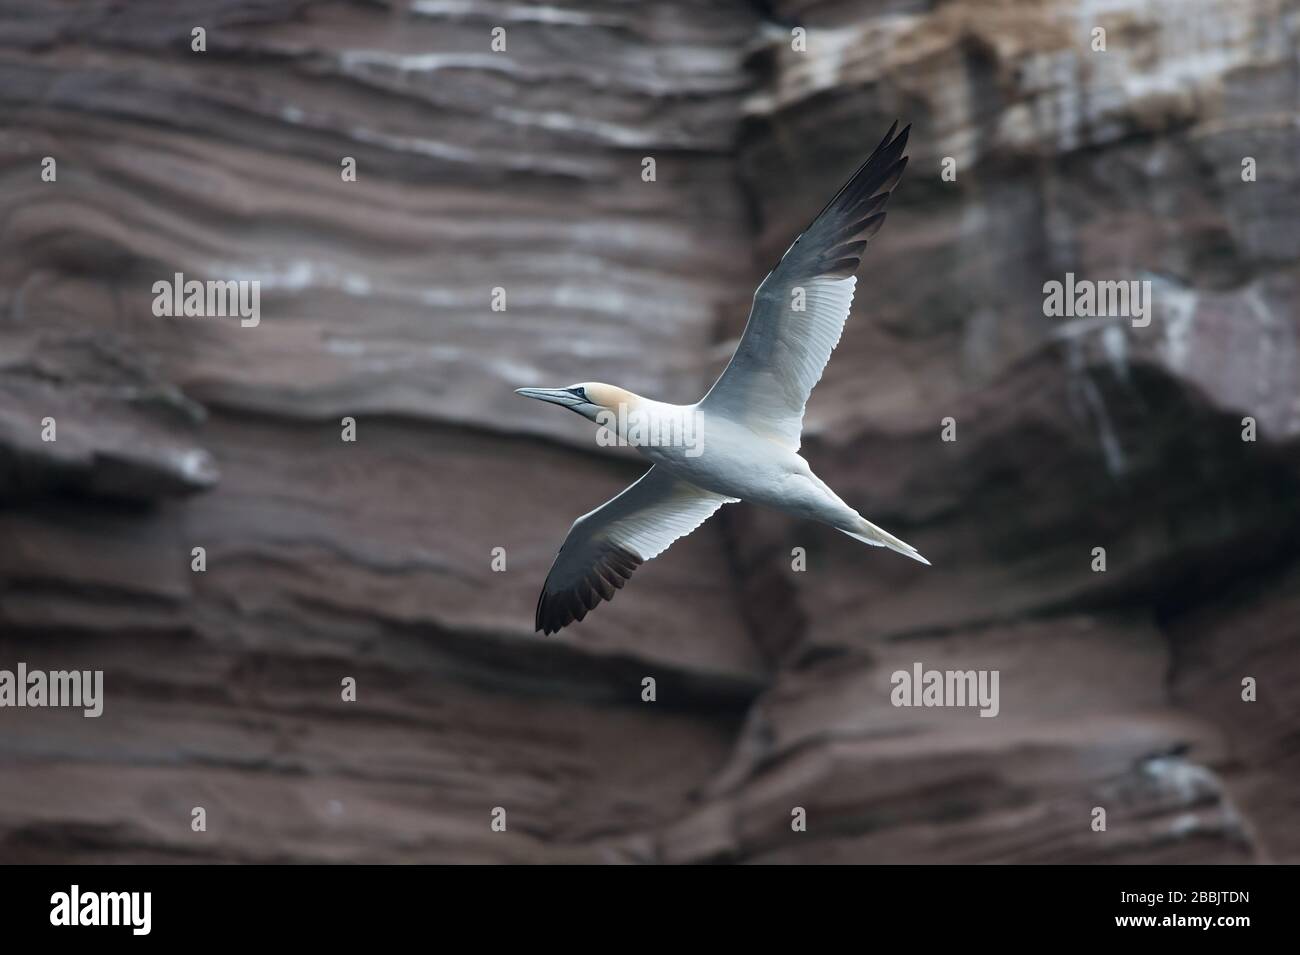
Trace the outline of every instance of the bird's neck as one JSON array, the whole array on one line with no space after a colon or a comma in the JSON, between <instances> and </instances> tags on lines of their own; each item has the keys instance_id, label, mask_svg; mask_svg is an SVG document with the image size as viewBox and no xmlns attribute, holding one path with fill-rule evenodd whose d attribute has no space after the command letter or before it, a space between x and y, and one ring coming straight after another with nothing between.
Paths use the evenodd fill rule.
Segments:
<instances>
[{"instance_id":1,"label":"bird's neck","mask_svg":"<svg viewBox=\"0 0 1300 955\"><path fill-rule=\"evenodd\" d=\"M618 443L641 448L679 445L689 448L698 446L702 429L698 405L685 406L656 401L626 392L615 407L603 406L591 419L617 437Z\"/></svg>"}]
</instances>

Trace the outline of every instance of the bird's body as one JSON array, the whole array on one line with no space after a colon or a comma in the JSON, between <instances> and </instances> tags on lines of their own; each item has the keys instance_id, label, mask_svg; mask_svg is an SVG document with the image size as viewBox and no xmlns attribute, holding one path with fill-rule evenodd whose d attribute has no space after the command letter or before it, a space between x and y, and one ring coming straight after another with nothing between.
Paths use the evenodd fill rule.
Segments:
<instances>
[{"instance_id":1,"label":"bird's body","mask_svg":"<svg viewBox=\"0 0 1300 955\"><path fill-rule=\"evenodd\" d=\"M664 407L660 402L651 414L661 414L669 420L686 415L695 415L701 453L692 457L685 452L691 449L677 444L654 445L638 448L644 456L694 485L721 495L773 507L801 517L832 523L852 513L812 472L807 462L801 455L772 436L756 432L744 423L696 405Z\"/></svg>"},{"instance_id":2,"label":"bird's body","mask_svg":"<svg viewBox=\"0 0 1300 955\"><path fill-rule=\"evenodd\" d=\"M563 405L617 434L619 441L634 446L655 465L623 493L576 521L557 556L538 601L536 627L549 634L578 619L624 585L636 568L700 525L724 504L746 500L829 525L864 543L885 547L927 564L913 547L867 521L819 479L799 452L805 403L838 340L852 301L861 253L884 220L883 208L905 165L906 129L896 137L892 128L878 148L788 251L756 291L749 323L728 367L706 396L693 405L674 405L649 399L615 386L592 382L561 389L519 389L520 394Z\"/></svg>"}]
</instances>

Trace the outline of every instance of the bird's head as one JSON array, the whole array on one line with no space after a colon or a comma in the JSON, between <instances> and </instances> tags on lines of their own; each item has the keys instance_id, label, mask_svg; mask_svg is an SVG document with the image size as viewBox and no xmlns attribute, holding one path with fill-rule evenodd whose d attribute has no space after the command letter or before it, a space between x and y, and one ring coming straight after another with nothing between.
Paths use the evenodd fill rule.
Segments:
<instances>
[{"instance_id":1,"label":"bird's head","mask_svg":"<svg viewBox=\"0 0 1300 955\"><path fill-rule=\"evenodd\" d=\"M616 386L597 382L583 382L563 388L516 388L516 394L563 406L594 422L603 411L618 416L621 406L626 414L627 409L635 407L639 400L636 395Z\"/></svg>"}]
</instances>

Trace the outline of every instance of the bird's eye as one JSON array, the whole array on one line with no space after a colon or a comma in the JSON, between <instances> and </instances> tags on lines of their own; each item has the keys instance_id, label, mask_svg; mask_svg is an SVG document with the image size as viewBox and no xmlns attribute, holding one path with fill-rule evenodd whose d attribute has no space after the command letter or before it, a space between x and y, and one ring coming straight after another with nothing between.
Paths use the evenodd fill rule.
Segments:
<instances>
[{"instance_id":1,"label":"bird's eye","mask_svg":"<svg viewBox=\"0 0 1300 955\"><path fill-rule=\"evenodd\" d=\"M584 401L588 401L585 388L581 387L570 388L570 392L572 393Z\"/></svg>"}]
</instances>

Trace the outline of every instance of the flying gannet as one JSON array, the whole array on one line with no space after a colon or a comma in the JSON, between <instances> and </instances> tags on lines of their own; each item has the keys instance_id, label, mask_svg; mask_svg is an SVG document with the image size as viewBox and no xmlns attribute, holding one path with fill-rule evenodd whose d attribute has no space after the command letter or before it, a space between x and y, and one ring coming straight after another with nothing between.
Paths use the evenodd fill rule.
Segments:
<instances>
[{"instance_id":1,"label":"flying gannet","mask_svg":"<svg viewBox=\"0 0 1300 955\"><path fill-rule=\"evenodd\" d=\"M928 565L916 549L863 518L813 473L799 451L806 402L838 341L850 310L861 253L883 224L887 200L903 174L909 126L896 136L896 122L875 150L790 248L757 288L747 325L731 360L709 392L695 405L682 406L653 401L612 385L589 381L560 389L520 388L519 395L558 404L615 431L654 463L650 470L617 496L574 522L547 576L536 607L535 628L547 635L585 617L602 599L610 600L640 564L663 553L675 540L691 533L723 505L744 499L827 524L866 544L886 547ZM689 430L694 440L679 440Z\"/></svg>"}]
</instances>

